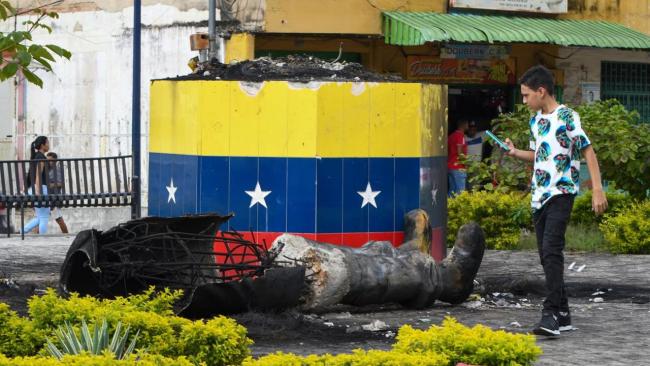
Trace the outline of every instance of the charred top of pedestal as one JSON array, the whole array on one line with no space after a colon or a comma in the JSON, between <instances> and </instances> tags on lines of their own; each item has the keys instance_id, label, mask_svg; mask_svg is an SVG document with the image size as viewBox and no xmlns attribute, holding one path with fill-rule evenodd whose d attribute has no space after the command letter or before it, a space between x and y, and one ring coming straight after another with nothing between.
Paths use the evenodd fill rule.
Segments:
<instances>
[{"instance_id":1,"label":"charred top of pedestal","mask_svg":"<svg viewBox=\"0 0 650 366\"><path fill-rule=\"evenodd\" d=\"M168 79L172 80L221 80L252 81L259 82L269 80L282 80L299 82L320 81L354 81L389 82L404 81L400 76L381 74L368 70L358 63L342 61L338 62L323 60L315 57L302 55L291 55L277 58L264 57L252 60L229 64L224 64L216 62L200 64L193 74Z\"/></svg>"}]
</instances>

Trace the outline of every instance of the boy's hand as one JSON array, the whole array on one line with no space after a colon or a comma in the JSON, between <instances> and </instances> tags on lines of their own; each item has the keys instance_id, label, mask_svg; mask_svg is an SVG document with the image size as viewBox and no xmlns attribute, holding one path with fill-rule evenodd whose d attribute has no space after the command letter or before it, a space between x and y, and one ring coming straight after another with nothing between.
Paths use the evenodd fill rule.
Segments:
<instances>
[{"instance_id":1,"label":"boy's hand","mask_svg":"<svg viewBox=\"0 0 650 366\"><path fill-rule=\"evenodd\" d=\"M509 148L509 150L504 152L506 153L505 154L509 156L515 156L516 154L516 150L517 150L512 141L508 138L505 139L505 143Z\"/></svg>"},{"instance_id":2,"label":"boy's hand","mask_svg":"<svg viewBox=\"0 0 650 366\"><path fill-rule=\"evenodd\" d=\"M608 204L605 193L602 189L594 189L592 193L592 209L595 213L598 216L604 213L608 209Z\"/></svg>"}]
</instances>

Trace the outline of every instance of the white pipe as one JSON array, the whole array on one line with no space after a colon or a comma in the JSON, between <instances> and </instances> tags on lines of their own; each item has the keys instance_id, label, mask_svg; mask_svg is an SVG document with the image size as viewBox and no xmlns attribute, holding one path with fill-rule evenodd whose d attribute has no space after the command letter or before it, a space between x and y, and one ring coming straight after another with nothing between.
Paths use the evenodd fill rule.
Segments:
<instances>
[{"instance_id":1,"label":"white pipe","mask_svg":"<svg viewBox=\"0 0 650 366\"><path fill-rule=\"evenodd\" d=\"M209 18L208 22L209 34L209 50L208 55L209 61L217 57L216 32L216 0L209 0Z\"/></svg>"}]
</instances>

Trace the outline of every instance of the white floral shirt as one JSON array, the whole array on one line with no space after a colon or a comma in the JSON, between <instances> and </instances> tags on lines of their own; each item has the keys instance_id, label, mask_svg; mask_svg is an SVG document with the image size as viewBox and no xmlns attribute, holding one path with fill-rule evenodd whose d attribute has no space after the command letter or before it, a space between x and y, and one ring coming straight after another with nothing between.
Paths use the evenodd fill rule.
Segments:
<instances>
[{"instance_id":1,"label":"white floral shirt","mask_svg":"<svg viewBox=\"0 0 650 366\"><path fill-rule=\"evenodd\" d=\"M539 209L553 196L564 194L577 194L579 190L580 151L591 143L581 126L579 114L564 105L560 105L551 114L542 114L540 110L530 121L530 130L531 136L530 149L535 151L534 171L531 188L532 192L532 206L535 210Z\"/></svg>"}]
</instances>

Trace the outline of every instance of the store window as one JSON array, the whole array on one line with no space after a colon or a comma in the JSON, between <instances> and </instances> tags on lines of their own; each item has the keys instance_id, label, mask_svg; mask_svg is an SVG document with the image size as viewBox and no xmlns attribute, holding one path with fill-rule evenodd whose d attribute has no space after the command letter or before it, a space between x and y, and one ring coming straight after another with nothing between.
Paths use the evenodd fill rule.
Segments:
<instances>
[{"instance_id":1,"label":"store window","mask_svg":"<svg viewBox=\"0 0 650 366\"><path fill-rule=\"evenodd\" d=\"M604 61L601 64L601 99L617 99L630 110L637 110L643 122L650 123L650 64L646 63L616 62Z\"/></svg>"}]
</instances>

